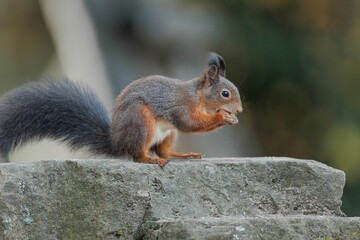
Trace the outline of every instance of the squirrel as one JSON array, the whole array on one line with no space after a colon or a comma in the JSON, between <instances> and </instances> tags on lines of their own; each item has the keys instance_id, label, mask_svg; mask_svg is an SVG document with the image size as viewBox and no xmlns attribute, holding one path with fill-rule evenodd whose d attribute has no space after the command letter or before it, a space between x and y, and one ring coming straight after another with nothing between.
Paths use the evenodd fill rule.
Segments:
<instances>
[{"instance_id":1,"label":"squirrel","mask_svg":"<svg viewBox=\"0 0 360 240\"><path fill-rule=\"evenodd\" d=\"M86 148L92 153L112 157L131 156L135 162L148 163L156 163L163 167L170 158L191 158L200 159L203 155L199 153L178 153L172 150L178 131L189 133L199 133L208 132L224 125L233 125L239 123L236 114L242 112L242 104L237 87L225 77L225 63L223 58L215 53L210 53L206 69L199 77L186 81L155 75L149 76L133 81L122 90L116 99L113 109L111 119L102 103L92 90L82 84L73 82L66 78L59 80L48 78L38 82L32 82L8 92L0 101L0 161L9 162L9 154L17 147L30 141L48 138L65 142L72 149ZM157 157L151 156L151 152L156 153Z\"/></svg>"}]
</instances>

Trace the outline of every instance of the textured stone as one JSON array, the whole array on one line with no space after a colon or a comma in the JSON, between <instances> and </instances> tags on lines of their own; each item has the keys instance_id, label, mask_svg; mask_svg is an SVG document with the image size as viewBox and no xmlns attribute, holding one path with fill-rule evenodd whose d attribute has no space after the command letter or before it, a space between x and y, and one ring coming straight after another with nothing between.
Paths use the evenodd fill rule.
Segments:
<instances>
[{"instance_id":1,"label":"textured stone","mask_svg":"<svg viewBox=\"0 0 360 240\"><path fill-rule=\"evenodd\" d=\"M202 219L215 219L211 228L215 229L224 225L224 229L233 229L232 220L253 226L254 231L263 224L269 227L264 219L275 216L300 217L306 215L339 216L343 215L340 209L342 192L345 182L345 176L343 172L314 161L285 158L229 158L225 159L186 160L172 161L163 168L156 165L140 164L122 160L93 160L47 161L25 164L6 163L0 165L0 239L123 239L162 236L167 232L177 232L171 228L187 229L194 226L194 231L207 231ZM269 221L275 225L280 224L272 230L285 228L292 223L277 219ZM151 232L152 226L158 226L163 222L167 227L161 227L161 233ZM244 223L254 218L254 222Z\"/></svg>"},{"instance_id":2,"label":"textured stone","mask_svg":"<svg viewBox=\"0 0 360 240\"><path fill-rule=\"evenodd\" d=\"M236 240L240 239L253 240L273 240L277 239L296 240L296 239L307 240L319 239L324 240L333 240L337 239L356 240L360 239L360 218L354 218L314 216L275 216L271 217L230 218L232 217L218 218L190 219L164 220L149 224L147 231L144 231L143 239L179 239L214 240L229 239Z\"/></svg>"}]
</instances>

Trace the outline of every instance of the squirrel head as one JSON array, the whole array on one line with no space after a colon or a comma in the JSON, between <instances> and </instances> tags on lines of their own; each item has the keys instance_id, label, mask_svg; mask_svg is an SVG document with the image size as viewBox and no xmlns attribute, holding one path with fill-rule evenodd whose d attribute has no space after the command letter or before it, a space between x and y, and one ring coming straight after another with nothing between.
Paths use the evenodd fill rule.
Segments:
<instances>
[{"instance_id":1,"label":"squirrel head","mask_svg":"<svg viewBox=\"0 0 360 240\"><path fill-rule=\"evenodd\" d=\"M208 65L204 73L200 78L200 84L199 88L201 100L205 107L207 111L212 112L223 111L227 112L231 114L235 114L239 113L243 110L239 92L236 86L232 82L225 78L225 62L223 58L219 55L215 53L209 53Z\"/></svg>"}]
</instances>

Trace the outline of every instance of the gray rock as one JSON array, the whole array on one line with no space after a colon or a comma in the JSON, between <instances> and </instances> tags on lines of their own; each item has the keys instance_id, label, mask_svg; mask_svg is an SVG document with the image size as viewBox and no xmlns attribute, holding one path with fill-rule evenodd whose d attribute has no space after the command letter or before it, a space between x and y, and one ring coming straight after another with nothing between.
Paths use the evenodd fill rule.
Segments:
<instances>
[{"instance_id":1,"label":"gray rock","mask_svg":"<svg viewBox=\"0 0 360 240\"><path fill-rule=\"evenodd\" d=\"M154 222L146 232L142 239L174 239L219 240L223 239L242 240L274 240L278 239L291 240L311 240L315 239L330 240L340 239L349 240L356 240L360 239L360 218L351 218L323 216L274 216L270 217L230 218L232 217L218 218L190 219L165 220Z\"/></svg>"},{"instance_id":2,"label":"gray rock","mask_svg":"<svg viewBox=\"0 0 360 240\"><path fill-rule=\"evenodd\" d=\"M172 161L163 168L156 165L140 164L122 160L93 160L47 161L25 164L0 164L0 239L123 239L162 236L167 232L177 232L172 228L188 230L194 227L193 231L206 232L202 219L211 219L212 223L211 228L233 229L232 221L254 226L251 234L259 227L257 234L261 234L260 225L270 229L274 225L273 232L285 228L292 223L273 216L283 216L300 219L305 215L344 216L340 209L342 192L345 182L345 176L343 172L314 161L285 158L229 158L225 159L187 160ZM345 218L332 218L334 224L343 222ZM164 222L167 227L155 227ZM304 220L299 220L301 224L309 224ZM189 230L190 237L195 235ZM268 218L273 220L266 224ZM155 228L162 231L150 230Z\"/></svg>"}]
</instances>

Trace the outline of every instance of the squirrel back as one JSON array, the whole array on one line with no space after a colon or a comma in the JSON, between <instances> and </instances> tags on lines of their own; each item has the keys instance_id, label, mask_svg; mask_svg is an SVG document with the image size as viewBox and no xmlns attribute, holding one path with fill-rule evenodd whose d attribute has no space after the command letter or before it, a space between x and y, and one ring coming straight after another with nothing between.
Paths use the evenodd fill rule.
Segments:
<instances>
[{"instance_id":1,"label":"squirrel back","mask_svg":"<svg viewBox=\"0 0 360 240\"><path fill-rule=\"evenodd\" d=\"M44 138L48 138L65 142L71 149L88 148L92 153L99 154L111 154L111 146L109 138L109 133L110 119L105 108L93 92L87 87L64 78L65 79L52 79L48 78L38 82L33 82L17 88L9 92L1 99L0 106L0 157L6 160L10 152L18 146L33 140L40 140Z\"/></svg>"}]
</instances>

